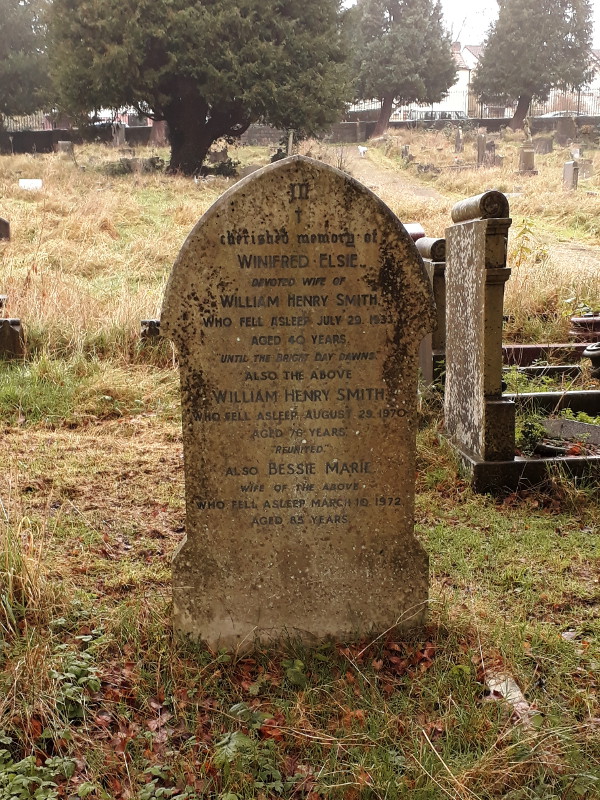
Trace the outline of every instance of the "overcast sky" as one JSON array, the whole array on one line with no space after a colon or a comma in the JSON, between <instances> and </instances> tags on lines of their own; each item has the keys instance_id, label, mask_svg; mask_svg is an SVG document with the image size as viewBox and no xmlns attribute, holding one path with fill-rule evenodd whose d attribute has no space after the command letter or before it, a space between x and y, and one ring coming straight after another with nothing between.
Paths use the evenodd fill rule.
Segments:
<instances>
[{"instance_id":1,"label":"overcast sky","mask_svg":"<svg viewBox=\"0 0 600 800\"><path fill-rule=\"evenodd\" d=\"M460 41L462 45L471 44L478 44L482 43L489 26L496 19L498 6L496 0L441 0L446 24L453 35L453 40ZM594 47L600 48L600 0L591 0L594 11ZM536 0L531 0L534 4Z\"/></svg>"}]
</instances>

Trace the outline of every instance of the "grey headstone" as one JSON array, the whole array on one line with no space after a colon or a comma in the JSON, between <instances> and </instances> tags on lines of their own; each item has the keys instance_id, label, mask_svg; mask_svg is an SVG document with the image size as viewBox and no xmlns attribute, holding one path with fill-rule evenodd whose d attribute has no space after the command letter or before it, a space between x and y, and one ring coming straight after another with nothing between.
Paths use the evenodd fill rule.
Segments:
<instances>
[{"instance_id":1,"label":"grey headstone","mask_svg":"<svg viewBox=\"0 0 600 800\"><path fill-rule=\"evenodd\" d=\"M564 117L559 117L557 121L556 136L556 141L561 145L566 145L577 138L578 130L574 117L570 116L566 116Z\"/></svg>"},{"instance_id":2,"label":"grey headstone","mask_svg":"<svg viewBox=\"0 0 600 800\"><path fill-rule=\"evenodd\" d=\"M483 134L478 134L477 139L477 165L480 166L484 165L486 156L486 136Z\"/></svg>"},{"instance_id":3,"label":"grey headstone","mask_svg":"<svg viewBox=\"0 0 600 800\"><path fill-rule=\"evenodd\" d=\"M294 156L270 165L236 184L207 211L187 239L174 266L165 294L160 331L175 342L180 362L186 495L186 537L173 562L173 597L176 628L215 647L250 647L254 640L290 635L308 639L360 637L396 626L407 628L423 622L428 588L427 557L413 533L418 344L435 322L431 289L415 246L393 213L365 187L338 170L309 158Z\"/></svg>"},{"instance_id":4,"label":"grey headstone","mask_svg":"<svg viewBox=\"0 0 600 800\"><path fill-rule=\"evenodd\" d=\"M553 152L553 138L549 136L544 137L540 136L533 139L533 143L534 149L536 154L544 155Z\"/></svg>"},{"instance_id":5,"label":"grey headstone","mask_svg":"<svg viewBox=\"0 0 600 800\"><path fill-rule=\"evenodd\" d=\"M526 144L521 147L519 151L519 172L527 174L535 172L535 152L533 146L530 144Z\"/></svg>"},{"instance_id":6,"label":"grey headstone","mask_svg":"<svg viewBox=\"0 0 600 800\"><path fill-rule=\"evenodd\" d=\"M57 153L72 159L74 155L74 145L72 141L57 141Z\"/></svg>"},{"instance_id":7,"label":"grey headstone","mask_svg":"<svg viewBox=\"0 0 600 800\"><path fill-rule=\"evenodd\" d=\"M486 199L484 194L475 204L473 198L454 207L453 214L456 224L446 229L446 347L445 426L455 445L464 452L486 461L512 460L514 456L514 405L502 399L502 336L504 284L511 272L506 265L506 240L511 220L507 217L482 219ZM487 195L498 195L497 208L508 208L508 203L498 192Z\"/></svg>"},{"instance_id":8,"label":"grey headstone","mask_svg":"<svg viewBox=\"0 0 600 800\"><path fill-rule=\"evenodd\" d=\"M578 186L579 167L577 161L569 161L564 163L563 172L563 188L568 191L576 190Z\"/></svg>"},{"instance_id":9,"label":"grey headstone","mask_svg":"<svg viewBox=\"0 0 600 800\"><path fill-rule=\"evenodd\" d=\"M580 158L578 161L578 179L584 179L588 178L593 177L594 174L593 163L592 159L584 158Z\"/></svg>"},{"instance_id":10,"label":"grey headstone","mask_svg":"<svg viewBox=\"0 0 600 800\"><path fill-rule=\"evenodd\" d=\"M7 358L22 357L24 354L24 341L21 323L19 319L11 318L0 319L0 358L9 359Z\"/></svg>"}]
</instances>

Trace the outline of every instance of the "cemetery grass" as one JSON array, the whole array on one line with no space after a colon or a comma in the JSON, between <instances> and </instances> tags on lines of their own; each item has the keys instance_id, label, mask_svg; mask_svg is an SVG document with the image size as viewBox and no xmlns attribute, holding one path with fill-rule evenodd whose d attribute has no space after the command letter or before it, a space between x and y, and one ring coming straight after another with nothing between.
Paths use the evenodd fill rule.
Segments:
<instances>
[{"instance_id":1,"label":"cemetery grass","mask_svg":"<svg viewBox=\"0 0 600 800\"><path fill-rule=\"evenodd\" d=\"M402 186L387 200L402 220L421 221L428 235L443 237L450 218L450 208L461 199L493 188L508 193L513 224L509 234L509 263L513 271L505 293L505 340L519 342L555 342L568 340L569 316L600 309L600 278L597 267L600 228L598 210L600 202L600 159L594 142L585 143L585 155L595 164L595 176L581 182L577 192L565 192L562 188L562 168L565 161L571 158L569 149L555 146L554 153L536 156L537 176L518 176L518 148L522 142L522 135L506 132L501 136L495 136L497 151L505 156L505 165L495 168L454 170L455 158L467 165L476 161L476 132L465 133L464 154L454 155L454 128L435 132L389 131L386 140L369 149L369 158L378 166L397 173L400 177L435 187L445 198L435 203L417 198L415 219L415 199ZM415 161L408 165L400 156L402 144L408 144ZM419 172L419 164L435 168L440 172Z\"/></svg>"},{"instance_id":2,"label":"cemetery grass","mask_svg":"<svg viewBox=\"0 0 600 800\"><path fill-rule=\"evenodd\" d=\"M139 345L139 319L156 316L170 264L193 224L227 184L216 180L203 186L159 175L107 177L102 168L111 151L92 147L76 157L83 170L52 158L0 158L4 213L12 219L14 239L3 247L3 292L10 296L9 314L25 318L29 350L23 362L2 365L0 392L5 460L0 485L0 798L201 798L432 798L594 798L600 782L599 646L598 484L574 486L560 475L536 491L496 498L473 496L439 434L439 412L434 399L423 405L418 460L417 531L431 558L431 606L427 628L415 637L398 636L394 629L378 640L308 649L291 640L249 655L212 652L175 636L170 621L170 558L184 535L183 480L177 375L170 345ZM511 675L524 693L529 710L489 693L488 683L495 675ZM43 176L47 192L35 196L14 188L18 178Z\"/></svg>"}]
</instances>

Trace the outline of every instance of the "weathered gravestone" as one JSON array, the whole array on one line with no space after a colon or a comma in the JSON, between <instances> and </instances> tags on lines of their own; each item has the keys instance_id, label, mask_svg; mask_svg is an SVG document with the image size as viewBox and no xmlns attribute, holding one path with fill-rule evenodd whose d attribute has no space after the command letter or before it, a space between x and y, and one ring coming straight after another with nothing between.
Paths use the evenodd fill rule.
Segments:
<instances>
[{"instance_id":1,"label":"weathered gravestone","mask_svg":"<svg viewBox=\"0 0 600 800\"><path fill-rule=\"evenodd\" d=\"M447 431L461 454L472 461L513 461L515 446L515 404L502 398L502 330L504 285L512 272L506 265L507 239L510 224L508 200L501 192L491 191L457 204L452 208L452 218L455 224L446 230L446 354L445 423Z\"/></svg>"},{"instance_id":2,"label":"weathered gravestone","mask_svg":"<svg viewBox=\"0 0 600 800\"><path fill-rule=\"evenodd\" d=\"M586 158L579 158L577 162L578 164L578 179L584 180L588 178L593 177L594 173L593 167L593 163L592 159Z\"/></svg>"},{"instance_id":3,"label":"weathered gravestone","mask_svg":"<svg viewBox=\"0 0 600 800\"><path fill-rule=\"evenodd\" d=\"M426 335L421 343L419 353L419 363L422 379L429 384L443 380L446 342L446 307L445 274L446 246L445 239L423 237L416 241L417 248L423 259L426 271L432 286L436 310L436 324L432 333Z\"/></svg>"},{"instance_id":4,"label":"weathered gravestone","mask_svg":"<svg viewBox=\"0 0 600 800\"><path fill-rule=\"evenodd\" d=\"M23 333L21 323L19 319L11 318L0 318L0 358L5 359L9 359L14 357L18 358L23 356L25 351Z\"/></svg>"},{"instance_id":5,"label":"weathered gravestone","mask_svg":"<svg viewBox=\"0 0 600 800\"><path fill-rule=\"evenodd\" d=\"M415 246L394 214L372 192L340 171L305 157L294 156L262 169L229 189L202 217L183 246L167 285L160 331L174 340L180 359L187 515L185 540L173 560L173 597L176 628L215 647L249 646L254 639L291 634L309 641L323 637L345 638L423 622L428 587L427 556L413 535L417 370L418 342L432 329L434 312L431 289Z\"/></svg>"},{"instance_id":6,"label":"weathered gravestone","mask_svg":"<svg viewBox=\"0 0 600 800\"><path fill-rule=\"evenodd\" d=\"M72 141L68 141L58 140L56 148L58 154L65 158L71 159L74 158L74 145Z\"/></svg>"},{"instance_id":7,"label":"weathered gravestone","mask_svg":"<svg viewBox=\"0 0 600 800\"><path fill-rule=\"evenodd\" d=\"M577 137L578 133L577 125L573 116L566 116L562 117L559 117L557 121L556 134L556 140L559 145L567 145L570 141L574 141Z\"/></svg>"},{"instance_id":8,"label":"weathered gravestone","mask_svg":"<svg viewBox=\"0 0 600 800\"><path fill-rule=\"evenodd\" d=\"M535 151L532 144L524 144L519 150L519 174L535 175L538 173L535 169Z\"/></svg>"},{"instance_id":9,"label":"weathered gravestone","mask_svg":"<svg viewBox=\"0 0 600 800\"><path fill-rule=\"evenodd\" d=\"M532 141L535 153L542 155L549 154L553 152L553 140L552 136L541 136L533 139Z\"/></svg>"},{"instance_id":10,"label":"weathered gravestone","mask_svg":"<svg viewBox=\"0 0 600 800\"><path fill-rule=\"evenodd\" d=\"M576 190L578 186L579 166L577 160L565 162L563 169L563 188L568 191L572 191Z\"/></svg>"},{"instance_id":11,"label":"weathered gravestone","mask_svg":"<svg viewBox=\"0 0 600 800\"><path fill-rule=\"evenodd\" d=\"M487 140L485 134L478 134L476 143L477 145L477 165L482 167L485 163L486 155L486 146Z\"/></svg>"}]
</instances>

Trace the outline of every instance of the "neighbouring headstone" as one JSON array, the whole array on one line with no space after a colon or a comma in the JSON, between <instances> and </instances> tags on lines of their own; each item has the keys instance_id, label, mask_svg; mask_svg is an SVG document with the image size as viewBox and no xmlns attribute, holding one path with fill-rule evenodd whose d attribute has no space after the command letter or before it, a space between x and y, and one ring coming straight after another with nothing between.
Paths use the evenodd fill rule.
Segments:
<instances>
[{"instance_id":1,"label":"neighbouring headstone","mask_svg":"<svg viewBox=\"0 0 600 800\"><path fill-rule=\"evenodd\" d=\"M161 319L161 332L175 342L180 362L186 494L186 538L173 561L173 598L176 629L215 646L248 647L254 640L289 635L311 641L325 637L340 639L418 625L424 620L428 586L427 557L413 533L418 344L435 323L431 288L415 245L393 213L365 187L337 169L298 155L268 166L233 186L205 213L185 242L168 281Z\"/></svg>"},{"instance_id":2,"label":"neighbouring headstone","mask_svg":"<svg viewBox=\"0 0 600 800\"><path fill-rule=\"evenodd\" d=\"M126 126L121 123L113 123L112 128L112 143L114 147L123 147L126 143Z\"/></svg>"},{"instance_id":3,"label":"neighbouring headstone","mask_svg":"<svg viewBox=\"0 0 600 800\"><path fill-rule=\"evenodd\" d=\"M482 167L485 163L486 153L486 138L485 134L477 134L477 165Z\"/></svg>"},{"instance_id":4,"label":"neighbouring headstone","mask_svg":"<svg viewBox=\"0 0 600 800\"><path fill-rule=\"evenodd\" d=\"M583 154L583 149L581 145L577 144L573 144L570 149L571 155L574 160L580 160Z\"/></svg>"},{"instance_id":5,"label":"neighbouring headstone","mask_svg":"<svg viewBox=\"0 0 600 800\"><path fill-rule=\"evenodd\" d=\"M0 218L0 240L10 240L10 225L9 221L3 218Z\"/></svg>"},{"instance_id":6,"label":"neighbouring headstone","mask_svg":"<svg viewBox=\"0 0 600 800\"><path fill-rule=\"evenodd\" d=\"M566 116L557 118L556 137L557 143L564 146L577 138L578 130L575 120L573 116Z\"/></svg>"},{"instance_id":7,"label":"neighbouring headstone","mask_svg":"<svg viewBox=\"0 0 600 800\"><path fill-rule=\"evenodd\" d=\"M426 237L416 240L417 248L422 257L432 287L436 310L436 324L434 330L422 340L419 352L419 363L422 379L429 384L443 379L446 341L446 308L445 275L446 247L445 239Z\"/></svg>"},{"instance_id":8,"label":"neighbouring headstone","mask_svg":"<svg viewBox=\"0 0 600 800\"><path fill-rule=\"evenodd\" d=\"M563 169L563 188L568 191L572 191L576 190L578 186L579 166L576 160L565 162Z\"/></svg>"},{"instance_id":9,"label":"neighbouring headstone","mask_svg":"<svg viewBox=\"0 0 600 800\"><path fill-rule=\"evenodd\" d=\"M8 359L13 358L24 356L24 341L21 323L19 319L11 318L2 318L0 321L0 358Z\"/></svg>"},{"instance_id":10,"label":"neighbouring headstone","mask_svg":"<svg viewBox=\"0 0 600 800\"><path fill-rule=\"evenodd\" d=\"M209 150L207 156L208 163L213 164L226 161L228 157L228 150L227 146L226 146L219 150Z\"/></svg>"},{"instance_id":11,"label":"neighbouring headstone","mask_svg":"<svg viewBox=\"0 0 600 800\"><path fill-rule=\"evenodd\" d=\"M57 153L71 160L74 156L74 145L72 141L57 141Z\"/></svg>"},{"instance_id":12,"label":"neighbouring headstone","mask_svg":"<svg viewBox=\"0 0 600 800\"><path fill-rule=\"evenodd\" d=\"M586 179L594 176L593 162L592 159L586 158L580 158L578 161L578 179Z\"/></svg>"},{"instance_id":13,"label":"neighbouring headstone","mask_svg":"<svg viewBox=\"0 0 600 800\"><path fill-rule=\"evenodd\" d=\"M485 165L489 167L494 167L496 162L496 146L494 140L486 141L485 152L485 158L484 156Z\"/></svg>"},{"instance_id":14,"label":"neighbouring headstone","mask_svg":"<svg viewBox=\"0 0 600 800\"><path fill-rule=\"evenodd\" d=\"M168 125L166 121L158 120L151 121L152 122L149 140L149 144L155 146L160 147L168 145L169 140L168 133Z\"/></svg>"},{"instance_id":15,"label":"neighbouring headstone","mask_svg":"<svg viewBox=\"0 0 600 800\"><path fill-rule=\"evenodd\" d=\"M532 175L538 174L535 168L535 151L532 144L525 144L519 148L519 174Z\"/></svg>"},{"instance_id":16,"label":"neighbouring headstone","mask_svg":"<svg viewBox=\"0 0 600 800\"><path fill-rule=\"evenodd\" d=\"M508 200L501 192L491 191L457 204L452 209L453 225L446 230L446 346L445 427L458 450L469 457L485 461L513 460L515 444L515 404L502 399L502 338L504 285L511 272L506 265L507 237L510 224Z\"/></svg>"},{"instance_id":17,"label":"neighbouring headstone","mask_svg":"<svg viewBox=\"0 0 600 800\"><path fill-rule=\"evenodd\" d=\"M455 153L463 153L464 149L463 131L461 126L456 127L455 140Z\"/></svg>"},{"instance_id":18,"label":"neighbouring headstone","mask_svg":"<svg viewBox=\"0 0 600 800\"><path fill-rule=\"evenodd\" d=\"M533 139L533 144L535 153L541 155L550 154L553 150L553 138L550 136L542 137L544 136L540 136Z\"/></svg>"}]
</instances>

